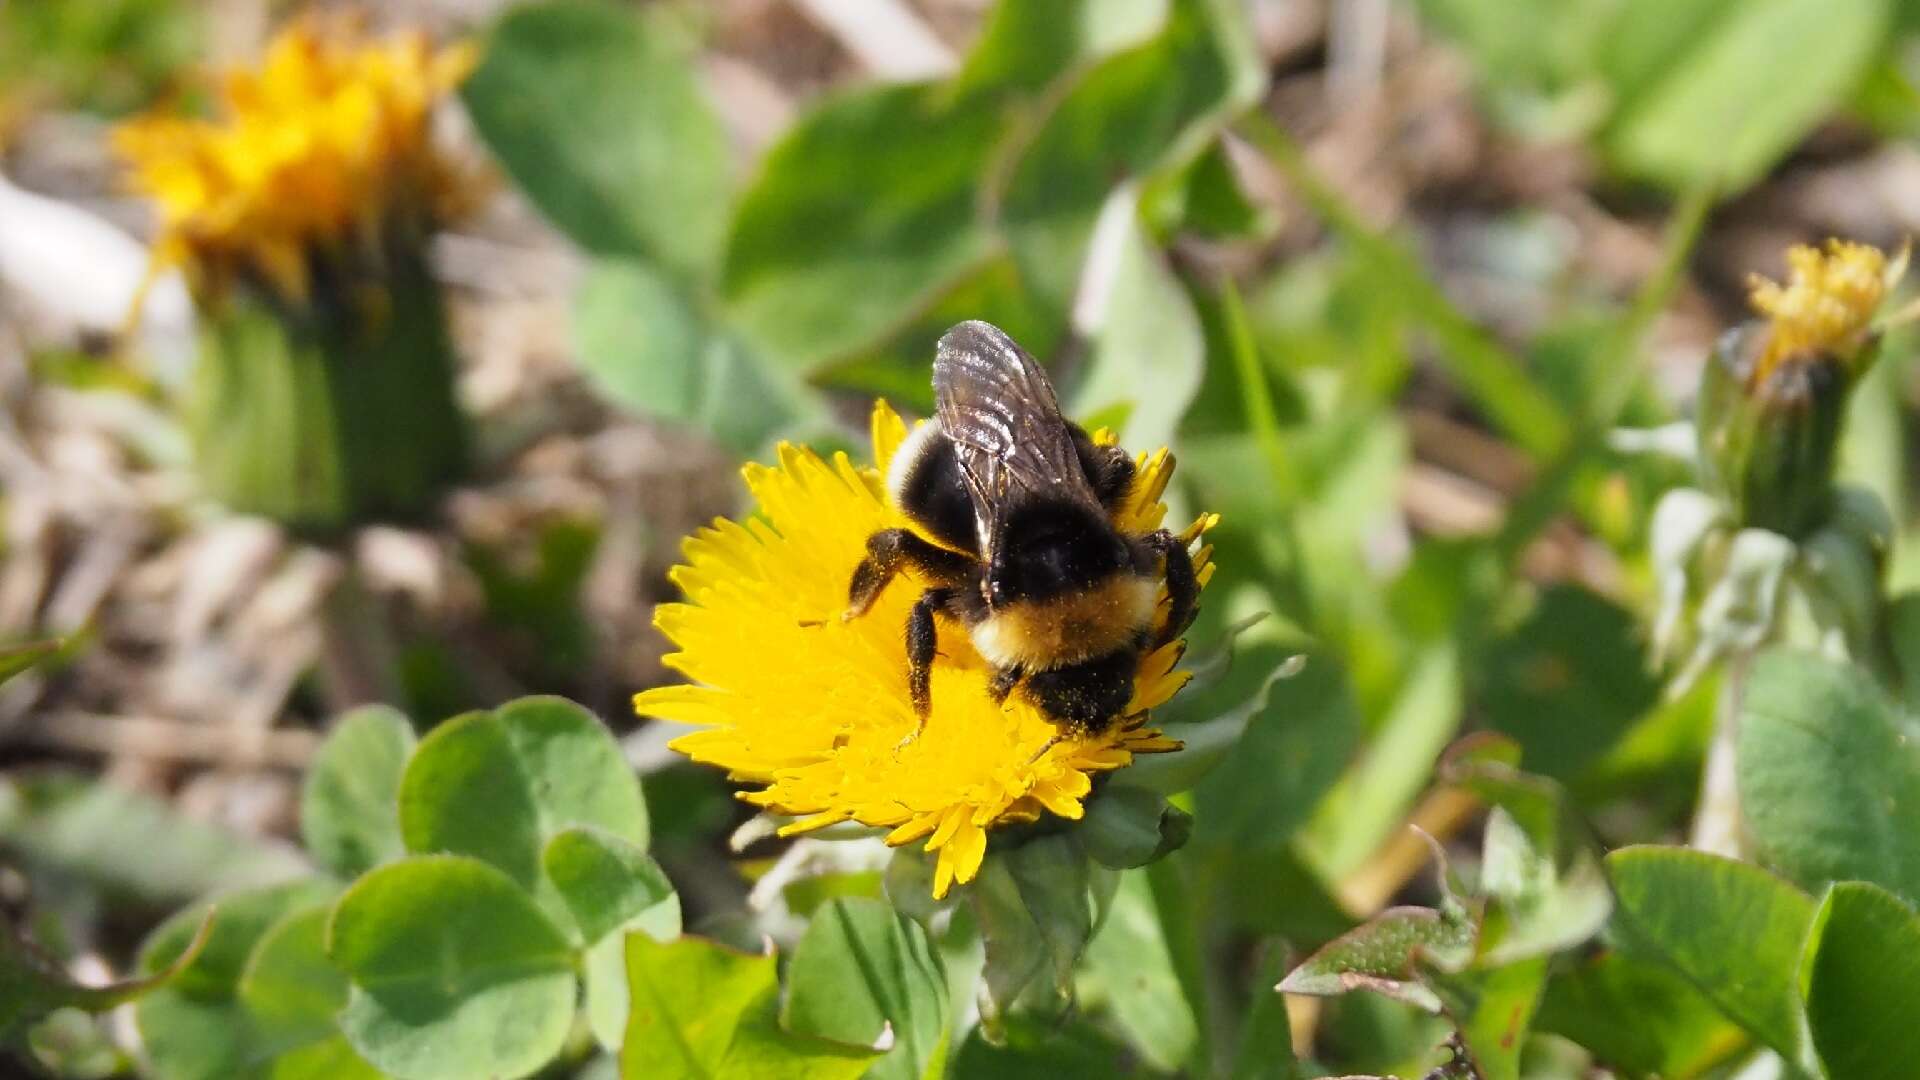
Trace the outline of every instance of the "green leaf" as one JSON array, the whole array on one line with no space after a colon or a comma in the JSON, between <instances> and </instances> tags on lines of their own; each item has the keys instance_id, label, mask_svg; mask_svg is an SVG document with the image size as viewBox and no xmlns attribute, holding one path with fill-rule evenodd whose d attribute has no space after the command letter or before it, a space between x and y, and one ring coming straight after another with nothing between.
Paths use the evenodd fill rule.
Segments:
<instances>
[{"instance_id":1,"label":"green leaf","mask_svg":"<svg viewBox=\"0 0 1920 1080\"><path fill-rule=\"evenodd\" d=\"M185 956L193 957L172 981L135 1003L134 1018L155 1074L166 1080L223 1080L264 1062L279 1049L239 1000L241 981L256 944L287 914L325 902L331 887L317 881L301 882L229 893L177 913L151 932L140 953L139 970L150 974L170 969ZM194 955L193 947L211 916L203 947Z\"/></svg>"},{"instance_id":2,"label":"green leaf","mask_svg":"<svg viewBox=\"0 0 1920 1080\"><path fill-rule=\"evenodd\" d=\"M781 1020L788 1030L853 1045L873 1045L890 1025L894 1044L864 1075L871 1080L915 1080L943 1068L950 1021L946 975L935 946L922 926L878 900L852 898L831 900L816 912L793 954L788 973L788 996Z\"/></svg>"},{"instance_id":3,"label":"green leaf","mask_svg":"<svg viewBox=\"0 0 1920 1080\"><path fill-rule=\"evenodd\" d=\"M1301 1073L1294 1053L1291 1025L1284 998L1277 990L1277 984L1285 976L1286 950L1270 945L1254 977L1249 1008L1242 1029L1231 1072L1232 1080L1299 1080Z\"/></svg>"},{"instance_id":4,"label":"green leaf","mask_svg":"<svg viewBox=\"0 0 1920 1080\"><path fill-rule=\"evenodd\" d=\"M775 955L749 956L694 936L663 944L641 933L627 937L627 966L633 1005L620 1058L621 1077L633 1080L672 1076L714 1080L738 1076L778 1076L792 1080L849 1080L862 1074L876 1056L872 1050L786 1032L777 1020L779 992Z\"/></svg>"},{"instance_id":5,"label":"green leaf","mask_svg":"<svg viewBox=\"0 0 1920 1080\"><path fill-rule=\"evenodd\" d=\"M542 872L541 857L548 840L570 826L593 825L644 849L649 832L639 783L609 731L591 714L562 698L532 697L513 702L491 713L473 713L447 721L422 740L401 779L400 824L409 852L452 852L471 855L493 864L537 896L550 913L569 923L570 911Z\"/></svg>"},{"instance_id":6,"label":"green leaf","mask_svg":"<svg viewBox=\"0 0 1920 1080\"><path fill-rule=\"evenodd\" d=\"M1855 879L1875 882L1909 898L1920 894L1920 734L1862 671L1810 655L1783 651L1764 654L1755 663L1744 695L1737 760L1741 801L1750 835L1762 860L1805 888L1820 889L1829 881Z\"/></svg>"},{"instance_id":7,"label":"green leaf","mask_svg":"<svg viewBox=\"0 0 1920 1080\"><path fill-rule=\"evenodd\" d=\"M591 265L575 301L576 350L582 367L608 397L638 414L693 426L736 452L753 453L799 413L795 388L784 385L746 346L710 325L687 290L646 262L606 258Z\"/></svg>"},{"instance_id":8,"label":"green leaf","mask_svg":"<svg viewBox=\"0 0 1920 1080\"><path fill-rule=\"evenodd\" d=\"M966 894L984 939L985 957L982 1024L999 1026L1013 1003L1030 987L1044 987L1055 1007L1071 995L1073 970L1094 930L1096 881L1089 860L1071 834L1037 837L1010 851L989 854Z\"/></svg>"},{"instance_id":9,"label":"green leaf","mask_svg":"<svg viewBox=\"0 0 1920 1080\"><path fill-rule=\"evenodd\" d=\"M287 846L268 844L227 829L186 818L165 801L125 788L63 772L0 779L0 847L27 865L73 875L110 890L122 890L152 901L180 902L213 892L281 882L306 872L306 862Z\"/></svg>"},{"instance_id":10,"label":"green leaf","mask_svg":"<svg viewBox=\"0 0 1920 1080\"><path fill-rule=\"evenodd\" d=\"M729 149L721 122L699 86L695 63L696 43L662 11L637 12L598 0L556 0L514 7L494 29L481 64L467 83L463 95L479 132L518 185L553 223L591 253L647 257L685 278L700 278L714 265L729 201Z\"/></svg>"},{"instance_id":11,"label":"green leaf","mask_svg":"<svg viewBox=\"0 0 1920 1080\"><path fill-rule=\"evenodd\" d=\"M1614 851L1606 858L1617 895L1616 917L1624 930L1620 950L1631 958L1663 963L1695 985L1731 1019L1792 1061L1800 1052L1800 1009L1794 972L1815 910L1812 899L1789 884L1755 866L1688 849L1635 846Z\"/></svg>"},{"instance_id":12,"label":"green leaf","mask_svg":"<svg viewBox=\"0 0 1920 1080\"><path fill-rule=\"evenodd\" d=\"M1270 849L1288 842L1355 757L1362 724L1345 666L1324 652L1299 660L1277 658L1288 650L1255 645L1222 687L1224 693L1241 679L1240 671L1258 672L1260 661L1276 657L1276 665L1261 695L1195 729L1188 725L1167 729L1186 743L1187 749L1166 757L1176 759L1202 752L1218 755L1219 766L1194 785L1197 839L1212 846ZM1238 719L1245 730L1231 742L1221 727ZM1156 758L1127 769L1159 766ZM1123 772L1117 781L1132 782Z\"/></svg>"},{"instance_id":13,"label":"green leaf","mask_svg":"<svg viewBox=\"0 0 1920 1080\"><path fill-rule=\"evenodd\" d=\"M1045 1018L1016 1015L1008 1018L1003 1039L996 1039L982 1027L975 1027L959 1050L951 1074L956 1080L1060 1080L1064 1077L1118 1077L1134 1075L1137 1069L1132 1050L1087 1023L1058 1024Z\"/></svg>"},{"instance_id":14,"label":"green leaf","mask_svg":"<svg viewBox=\"0 0 1920 1080\"><path fill-rule=\"evenodd\" d=\"M1738 191L1758 179L1838 104L1864 74L1889 27L1888 4L1881 0L1743 0L1717 6L1720 17L1707 25L1686 27L1687 52L1668 58L1658 79L1611 126L1605 145L1617 164L1628 171L1679 189L1717 180L1725 190ZM1626 16L1674 21L1673 5L1630 4ZM1636 34L1638 26L1616 27L1618 35Z\"/></svg>"},{"instance_id":15,"label":"green leaf","mask_svg":"<svg viewBox=\"0 0 1920 1080\"><path fill-rule=\"evenodd\" d=\"M1120 427L1121 445L1149 448L1168 445L1199 388L1205 364L1205 341L1199 319L1184 288L1151 245L1139 221L1137 193L1125 187L1112 196L1101 214L1088 264L1102 268L1082 313L1090 323L1091 337L1085 368L1071 396L1071 414L1089 415L1124 407L1127 419Z\"/></svg>"},{"instance_id":16,"label":"green leaf","mask_svg":"<svg viewBox=\"0 0 1920 1080\"><path fill-rule=\"evenodd\" d=\"M1155 33L1166 19L1168 0L1055 0L1037 4L1027 0L1000 0L988 16L958 79L967 89L1040 91L1085 63L1136 44Z\"/></svg>"},{"instance_id":17,"label":"green leaf","mask_svg":"<svg viewBox=\"0 0 1920 1080\"><path fill-rule=\"evenodd\" d=\"M1009 180L1001 202L1003 222L1017 258L1037 294L1057 311L1066 312L1079 280L1084 250L1098 212L1118 179L1142 178L1167 165L1178 165L1200 154L1231 116L1255 102L1266 80L1236 6L1219 0L1173 0L1164 28L1152 39L1097 63L1071 87L1035 134Z\"/></svg>"},{"instance_id":18,"label":"green leaf","mask_svg":"<svg viewBox=\"0 0 1920 1080\"><path fill-rule=\"evenodd\" d=\"M1256 720L1271 713L1280 716L1275 688L1300 671L1301 665L1290 658L1276 662L1255 686L1251 696L1199 722L1167 724L1168 733L1183 741L1182 751L1139 759L1116 776L1116 786L1136 787L1171 795L1192 788L1216 768L1232 760L1238 746L1251 731ZM1204 828L1206 814L1200 816Z\"/></svg>"},{"instance_id":19,"label":"green leaf","mask_svg":"<svg viewBox=\"0 0 1920 1080\"><path fill-rule=\"evenodd\" d=\"M1597 1062L1631 1074L1680 1078L1698 1076L1749 1045L1747 1038L1698 989L1662 964L1644 962L1610 951L1571 961L1571 966L1550 979L1535 1019L1535 1028L1568 1037L1593 1053Z\"/></svg>"},{"instance_id":20,"label":"green leaf","mask_svg":"<svg viewBox=\"0 0 1920 1080\"><path fill-rule=\"evenodd\" d=\"M575 827L560 832L546 846L543 857L546 873L566 902L585 941L594 943L619 930L633 928L637 920L656 937L666 941L679 934L679 900L666 876L645 852L625 839L591 827Z\"/></svg>"},{"instance_id":21,"label":"green leaf","mask_svg":"<svg viewBox=\"0 0 1920 1080\"><path fill-rule=\"evenodd\" d=\"M325 945L326 928L332 910L325 904L315 904L288 912L268 928L254 944L236 986L236 999L267 1042L279 1048L323 1041L336 1033L334 1016L348 1001L347 977L328 960Z\"/></svg>"},{"instance_id":22,"label":"green leaf","mask_svg":"<svg viewBox=\"0 0 1920 1080\"><path fill-rule=\"evenodd\" d=\"M1149 877L1145 872L1123 873L1106 918L1087 947L1077 986L1080 998L1090 1010L1105 1005L1142 1059L1155 1068L1173 1073L1189 1061L1200 1038L1198 1021L1181 985Z\"/></svg>"},{"instance_id":23,"label":"green leaf","mask_svg":"<svg viewBox=\"0 0 1920 1080\"><path fill-rule=\"evenodd\" d=\"M740 200L729 235L722 287L729 313L750 340L789 370L808 371L874 342L986 258L991 247L979 216L978 185L1002 129L1003 117L990 99L956 96L936 84L867 87L842 95L807 114L768 154L756 179Z\"/></svg>"},{"instance_id":24,"label":"green leaf","mask_svg":"<svg viewBox=\"0 0 1920 1080\"><path fill-rule=\"evenodd\" d=\"M1420 980L1428 963L1458 968L1470 957L1476 930L1463 912L1406 906L1389 908L1319 950L1289 972L1276 989L1284 993L1324 996L1340 995L1355 990L1369 990L1432 1012L1441 1011L1441 999Z\"/></svg>"},{"instance_id":25,"label":"green leaf","mask_svg":"<svg viewBox=\"0 0 1920 1080\"><path fill-rule=\"evenodd\" d=\"M1089 856L1110 869L1126 869L1144 866L1185 845L1193 827L1193 816L1171 803L1161 794L1140 787L1110 786L1097 793L1089 802L1079 836Z\"/></svg>"},{"instance_id":26,"label":"green leaf","mask_svg":"<svg viewBox=\"0 0 1920 1080\"><path fill-rule=\"evenodd\" d=\"M1920 1056L1920 960L1920 915L1892 894L1868 882L1845 882L1834 885L1823 899L1808 940L1803 972L1808 1020L1814 1045L1830 1076L1850 1080L1895 1080L1910 1075Z\"/></svg>"},{"instance_id":27,"label":"green leaf","mask_svg":"<svg viewBox=\"0 0 1920 1080\"><path fill-rule=\"evenodd\" d=\"M406 716L385 705L369 705L342 715L319 750L304 782L300 814L301 834L307 849L324 867L343 878L350 878L404 853L398 818L398 795L402 773L416 740Z\"/></svg>"},{"instance_id":28,"label":"green leaf","mask_svg":"<svg viewBox=\"0 0 1920 1080\"><path fill-rule=\"evenodd\" d=\"M1438 979L1444 989L1449 1011L1479 1069L1481 1080L1522 1080L1521 1056L1546 977L1550 956L1542 954L1510 963L1480 968Z\"/></svg>"},{"instance_id":29,"label":"green leaf","mask_svg":"<svg viewBox=\"0 0 1920 1080\"><path fill-rule=\"evenodd\" d=\"M585 971L588 1020L602 1046L617 1052L624 1030L628 1008L624 932L641 932L661 941L673 940L682 931L679 898L661 869L639 847L599 829L581 827L562 831L549 842L542 856L546 874L568 906L586 944Z\"/></svg>"},{"instance_id":30,"label":"green leaf","mask_svg":"<svg viewBox=\"0 0 1920 1080\"><path fill-rule=\"evenodd\" d=\"M1528 617L1493 643L1480 670L1480 697L1488 726L1519 741L1530 770L1565 781L1609 750L1659 698L1660 683L1648 670L1634 617L1618 605L1583 588L1559 584L1544 591Z\"/></svg>"},{"instance_id":31,"label":"green leaf","mask_svg":"<svg viewBox=\"0 0 1920 1080\"><path fill-rule=\"evenodd\" d=\"M355 883L337 902L328 934L328 956L352 981L349 1001L338 1017L342 1032L357 1051L379 1069L414 1080L526 1075L552 1059L561 1049L572 1021L576 991L572 954L564 935L512 879L486 862L460 855L413 856L374 870Z\"/></svg>"}]
</instances>

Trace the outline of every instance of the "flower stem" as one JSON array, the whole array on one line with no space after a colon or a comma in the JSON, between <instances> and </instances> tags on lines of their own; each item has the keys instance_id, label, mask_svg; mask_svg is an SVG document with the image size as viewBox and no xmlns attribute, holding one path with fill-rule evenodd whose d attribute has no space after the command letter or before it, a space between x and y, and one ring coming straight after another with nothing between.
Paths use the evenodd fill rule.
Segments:
<instances>
[{"instance_id":1,"label":"flower stem","mask_svg":"<svg viewBox=\"0 0 1920 1080\"><path fill-rule=\"evenodd\" d=\"M1738 788L1737 759L1740 720L1747 678L1752 659L1750 653L1737 653L1728 659L1720 686L1713 735L1706 757L1699 800L1691 832L1690 847L1731 858L1741 858L1748 852L1748 845L1742 822Z\"/></svg>"}]
</instances>

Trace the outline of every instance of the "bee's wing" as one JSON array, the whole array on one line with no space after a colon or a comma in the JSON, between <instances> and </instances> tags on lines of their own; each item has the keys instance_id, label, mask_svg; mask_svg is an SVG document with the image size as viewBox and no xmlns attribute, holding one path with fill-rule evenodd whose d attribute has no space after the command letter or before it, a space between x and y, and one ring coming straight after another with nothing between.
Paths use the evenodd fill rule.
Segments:
<instances>
[{"instance_id":1,"label":"bee's wing","mask_svg":"<svg viewBox=\"0 0 1920 1080\"><path fill-rule=\"evenodd\" d=\"M937 348L933 377L938 422L956 448L960 469L973 501L983 550L1010 498L1034 493L1080 503L1097 512L1100 504L1087 479L1049 379L1038 363L999 328L978 320L959 323L942 337Z\"/></svg>"}]
</instances>

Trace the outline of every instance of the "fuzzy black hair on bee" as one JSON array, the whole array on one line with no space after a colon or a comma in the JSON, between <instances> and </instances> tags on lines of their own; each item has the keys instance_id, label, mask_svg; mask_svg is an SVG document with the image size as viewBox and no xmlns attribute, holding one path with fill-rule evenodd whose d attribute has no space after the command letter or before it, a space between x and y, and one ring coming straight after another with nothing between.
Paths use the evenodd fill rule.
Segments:
<instances>
[{"instance_id":1,"label":"fuzzy black hair on bee","mask_svg":"<svg viewBox=\"0 0 1920 1080\"><path fill-rule=\"evenodd\" d=\"M998 328L979 320L955 325L939 342L934 366L935 416L912 432L896 453L887 478L888 494L912 525L873 533L850 583L847 618L859 617L906 565L931 583L912 608L906 628L910 691L922 725L931 709L930 678L941 615L961 624L995 672L992 687L998 700L1017 690L1053 722L1070 731L1102 732L1126 709L1142 654L1181 635L1195 613L1198 587L1187 546L1167 530L1133 534L1116 525L1116 513L1135 480L1134 460L1118 447L1099 445L1062 415L1052 386L1040 365ZM1156 599L1163 581L1170 597L1169 617L1155 632Z\"/></svg>"}]
</instances>

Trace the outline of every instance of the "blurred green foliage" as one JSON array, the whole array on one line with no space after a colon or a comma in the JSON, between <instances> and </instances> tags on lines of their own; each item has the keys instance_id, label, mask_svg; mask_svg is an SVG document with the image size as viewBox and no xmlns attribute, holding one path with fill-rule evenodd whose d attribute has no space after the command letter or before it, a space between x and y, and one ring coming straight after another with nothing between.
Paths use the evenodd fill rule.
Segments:
<instances>
[{"instance_id":1,"label":"blurred green foliage","mask_svg":"<svg viewBox=\"0 0 1920 1080\"><path fill-rule=\"evenodd\" d=\"M1887 0L1421 0L1399 8L1460 53L1502 137L1572 143L1601 164L1596 198L1665 221L1659 268L1629 297L1585 279L1553 207L1481 207L1471 269L1531 298L1525 329L1488 330L1435 275L1432 235L1373 227L1265 109L1271 76L1241 5L1228 0L999 0L953 72L924 82L845 85L808 104L762 156L742 163L700 71L711 16L692 4L535 0L500 16L463 96L478 131L513 184L590 261L571 311L581 370L610 401L752 458L783 438L840 446L873 395L926 413L933 340L961 318L993 320L1049 363L1071 414L1180 455L1174 510L1223 514L1190 666L1203 674L1156 718L1189 749L1118 774L1075 832L1043 832L995 852L961 904L934 908L913 852L776 889L789 922L742 909L720 837L737 820L723 785L682 767L649 775L644 796L614 739L578 708L543 698L455 718L420 740L399 713L368 709L339 720L305 783L302 884L259 887L300 870L136 799L60 777L0 787L0 848L81 895L134 894L168 904L225 887L204 953L187 952L205 908L180 914L149 936L142 968L185 967L137 1010L158 1075L465 1076L572 1070L592 1075L1305 1077L1434 1069L1455 1032L1484 1076L1724 1077L1772 1054L1781 1069L1831 1079L1907 1075L1920 957L1919 761L1912 752L1920 630L1912 594L1886 606L1871 672L1808 654L1775 654L1682 693L1646 651L1656 592L1647 522L1686 467L1609 448L1610 429L1678 419L1645 378L1644 333L1676 295L1709 211L1766 181L1830 120L1910 135L1920 124L1912 6ZM0 72L67 71L66 96L111 112L137 97L96 72L101 58L164 83L179 9L156 2L22 4L0 7ZM569 522L536 539L537 566L468 550L492 622L541 651L542 679L561 682L595 657L577 600L599 531ZM1661 846L1683 830L1723 689L1744 680L1738 771L1754 858L1743 862ZM1839 447L1842 471L1900 514L1908 504L1899 338L1853 400ZM1504 513L1478 527L1409 529L1404 509L1431 445L1467 434L1505 482ZM1277 175L1324 238L1275 261L1276 212L1246 179ZM1537 539L1559 522L1609 581L1529 570ZM1408 871L1409 824L1452 833L1484 821L1477 842L1450 840L1433 886ZM1329 998L1300 1046L1275 985ZM702 934L681 936L682 897Z\"/></svg>"}]
</instances>

